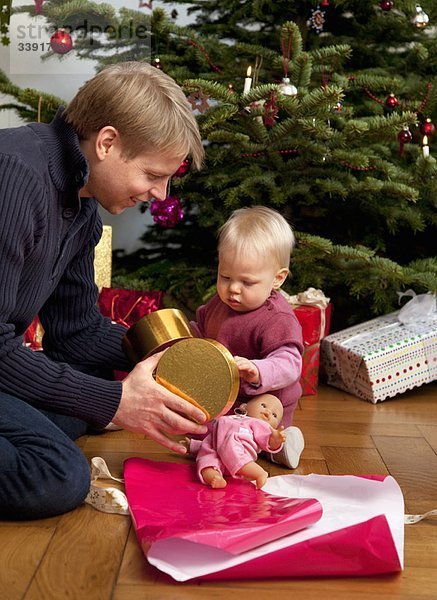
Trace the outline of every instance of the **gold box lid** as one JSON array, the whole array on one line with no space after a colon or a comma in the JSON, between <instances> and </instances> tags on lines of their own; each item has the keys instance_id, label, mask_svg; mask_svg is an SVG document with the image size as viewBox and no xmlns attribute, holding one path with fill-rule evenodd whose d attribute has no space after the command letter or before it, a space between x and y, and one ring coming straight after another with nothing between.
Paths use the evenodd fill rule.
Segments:
<instances>
[{"instance_id":1,"label":"gold box lid","mask_svg":"<svg viewBox=\"0 0 437 600\"><path fill-rule=\"evenodd\" d=\"M168 389L200 408L206 414L208 421L228 412L238 396L240 379L237 366L231 353L221 344L215 340L196 338L189 338L177 342L164 353L159 362L156 369L156 381Z\"/></svg>"}]
</instances>

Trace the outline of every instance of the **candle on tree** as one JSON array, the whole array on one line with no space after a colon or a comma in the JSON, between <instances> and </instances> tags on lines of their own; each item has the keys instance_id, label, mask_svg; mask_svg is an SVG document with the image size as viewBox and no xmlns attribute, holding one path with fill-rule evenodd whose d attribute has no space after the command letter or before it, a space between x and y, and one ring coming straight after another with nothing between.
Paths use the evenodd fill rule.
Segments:
<instances>
[{"instance_id":1,"label":"candle on tree","mask_svg":"<svg viewBox=\"0 0 437 600\"><path fill-rule=\"evenodd\" d=\"M251 74L252 70L251 66L249 66L247 70L247 74L244 83L244 87L243 94L247 94L250 91L252 82Z\"/></svg>"}]
</instances>

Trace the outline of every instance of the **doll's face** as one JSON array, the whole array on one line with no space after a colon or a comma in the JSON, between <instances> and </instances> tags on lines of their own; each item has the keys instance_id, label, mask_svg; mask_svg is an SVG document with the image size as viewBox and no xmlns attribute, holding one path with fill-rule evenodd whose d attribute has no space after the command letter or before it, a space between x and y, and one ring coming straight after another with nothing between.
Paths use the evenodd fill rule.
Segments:
<instances>
[{"instance_id":1,"label":"doll's face","mask_svg":"<svg viewBox=\"0 0 437 600\"><path fill-rule=\"evenodd\" d=\"M267 422L275 429L277 429L283 417L283 407L278 398L270 394L263 394L248 401L244 406L248 416L261 419Z\"/></svg>"},{"instance_id":2,"label":"doll's face","mask_svg":"<svg viewBox=\"0 0 437 600\"><path fill-rule=\"evenodd\" d=\"M288 270L279 268L270 257L256 253L244 255L236 254L234 250L223 248L219 254L219 262L217 278L217 292L222 302L237 312L246 312L257 309L264 304L273 289L278 289L287 276Z\"/></svg>"}]
</instances>

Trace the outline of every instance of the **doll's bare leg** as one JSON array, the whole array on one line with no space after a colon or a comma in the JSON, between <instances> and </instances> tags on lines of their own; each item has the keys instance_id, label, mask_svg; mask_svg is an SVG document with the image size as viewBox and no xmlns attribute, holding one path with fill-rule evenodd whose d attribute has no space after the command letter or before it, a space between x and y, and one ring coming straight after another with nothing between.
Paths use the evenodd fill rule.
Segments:
<instances>
[{"instance_id":1,"label":"doll's bare leg","mask_svg":"<svg viewBox=\"0 0 437 600\"><path fill-rule=\"evenodd\" d=\"M212 467L207 467L201 470L201 475L205 483L215 489L222 488L226 487L227 483L223 476L221 475L219 471Z\"/></svg>"},{"instance_id":2,"label":"doll's bare leg","mask_svg":"<svg viewBox=\"0 0 437 600\"><path fill-rule=\"evenodd\" d=\"M247 479L251 480L255 480L257 489L262 488L268 478L268 474L260 465L253 461L250 461L239 470L237 474Z\"/></svg>"}]
</instances>

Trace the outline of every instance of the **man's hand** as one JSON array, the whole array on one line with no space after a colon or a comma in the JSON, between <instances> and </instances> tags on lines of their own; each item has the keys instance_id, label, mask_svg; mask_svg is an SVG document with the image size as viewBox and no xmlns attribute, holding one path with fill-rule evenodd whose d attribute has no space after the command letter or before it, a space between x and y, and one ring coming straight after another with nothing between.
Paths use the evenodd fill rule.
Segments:
<instances>
[{"instance_id":1,"label":"man's hand","mask_svg":"<svg viewBox=\"0 0 437 600\"><path fill-rule=\"evenodd\" d=\"M237 366L241 380L242 379L250 384L259 385L260 381L259 371L255 364L249 360L243 357L237 356L233 356Z\"/></svg>"},{"instance_id":2,"label":"man's hand","mask_svg":"<svg viewBox=\"0 0 437 600\"><path fill-rule=\"evenodd\" d=\"M163 353L160 352L139 363L135 367L122 382L122 397L117 411L111 422L129 431L144 434L165 447L180 454L186 453L186 448L177 441L170 440L168 435L193 434L203 434L207 432L207 427L199 424L204 422L206 418L204 413L192 404L166 389L154 380L153 373Z\"/></svg>"}]
</instances>

